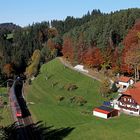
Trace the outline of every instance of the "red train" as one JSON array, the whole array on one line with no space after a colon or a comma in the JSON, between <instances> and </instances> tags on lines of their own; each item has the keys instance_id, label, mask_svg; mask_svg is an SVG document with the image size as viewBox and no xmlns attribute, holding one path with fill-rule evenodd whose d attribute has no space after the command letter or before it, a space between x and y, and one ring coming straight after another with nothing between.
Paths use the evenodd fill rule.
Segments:
<instances>
[{"instance_id":1,"label":"red train","mask_svg":"<svg viewBox=\"0 0 140 140\"><path fill-rule=\"evenodd\" d=\"M18 103L19 102L14 102L15 111L17 119L18 118L22 118L22 114L21 109Z\"/></svg>"},{"instance_id":2,"label":"red train","mask_svg":"<svg viewBox=\"0 0 140 140\"><path fill-rule=\"evenodd\" d=\"M20 108L17 108L16 111L16 116L17 118L21 118L22 117L22 113Z\"/></svg>"}]
</instances>

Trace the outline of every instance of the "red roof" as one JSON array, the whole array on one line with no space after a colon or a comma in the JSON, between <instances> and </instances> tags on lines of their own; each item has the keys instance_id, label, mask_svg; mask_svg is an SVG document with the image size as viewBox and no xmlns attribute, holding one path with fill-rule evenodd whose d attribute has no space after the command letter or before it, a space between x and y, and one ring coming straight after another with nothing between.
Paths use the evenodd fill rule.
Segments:
<instances>
[{"instance_id":1,"label":"red roof","mask_svg":"<svg viewBox=\"0 0 140 140\"><path fill-rule=\"evenodd\" d=\"M118 81L125 82L127 82L131 79L133 78L130 77L123 76L119 77Z\"/></svg>"},{"instance_id":2,"label":"red roof","mask_svg":"<svg viewBox=\"0 0 140 140\"><path fill-rule=\"evenodd\" d=\"M140 80L138 83L137 81L134 85L134 87L139 88L140 88Z\"/></svg>"},{"instance_id":3,"label":"red roof","mask_svg":"<svg viewBox=\"0 0 140 140\"><path fill-rule=\"evenodd\" d=\"M138 88L131 88L124 92L123 94L128 95L130 95L139 105L140 103L140 87Z\"/></svg>"},{"instance_id":4,"label":"red roof","mask_svg":"<svg viewBox=\"0 0 140 140\"><path fill-rule=\"evenodd\" d=\"M101 106L96 108L92 111L96 111L101 113L108 114L114 111L115 109L105 106Z\"/></svg>"},{"instance_id":5,"label":"red roof","mask_svg":"<svg viewBox=\"0 0 140 140\"><path fill-rule=\"evenodd\" d=\"M100 108L96 108L93 110L101 113L107 114L111 113L109 112L104 110L98 109Z\"/></svg>"}]
</instances>

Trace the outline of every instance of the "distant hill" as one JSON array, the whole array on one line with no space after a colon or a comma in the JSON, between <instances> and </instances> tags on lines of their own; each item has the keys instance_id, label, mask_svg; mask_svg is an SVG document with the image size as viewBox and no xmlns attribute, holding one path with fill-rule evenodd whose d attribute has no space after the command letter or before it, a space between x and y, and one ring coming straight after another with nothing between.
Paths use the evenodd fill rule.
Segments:
<instances>
[{"instance_id":1,"label":"distant hill","mask_svg":"<svg viewBox=\"0 0 140 140\"><path fill-rule=\"evenodd\" d=\"M3 28L11 31L18 28L22 28L20 26L12 23L1 23L0 25L0 29L4 29Z\"/></svg>"}]
</instances>

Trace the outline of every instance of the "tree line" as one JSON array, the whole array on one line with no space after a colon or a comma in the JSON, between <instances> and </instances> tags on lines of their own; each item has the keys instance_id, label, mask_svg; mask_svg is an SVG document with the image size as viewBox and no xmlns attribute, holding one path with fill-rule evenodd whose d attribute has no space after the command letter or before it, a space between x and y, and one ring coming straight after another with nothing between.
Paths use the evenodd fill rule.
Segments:
<instances>
[{"instance_id":1,"label":"tree line","mask_svg":"<svg viewBox=\"0 0 140 140\"><path fill-rule=\"evenodd\" d=\"M103 13L99 10L94 10L91 12L89 12L80 18L76 18L68 16L65 20L52 20L49 24L49 22L34 23L22 28L12 23L0 24L0 75L1 79L11 77L18 74L25 73L27 77L30 77L36 75L40 66L44 63L49 61L59 55L62 55L73 64L77 64L81 63L91 68L104 69L112 69L115 73L119 72L129 74L137 73L135 74L138 78L139 65L137 65L139 62L139 56L137 53L140 51L135 51L133 55L131 54L131 57L127 58L130 54L134 48L137 48L133 50L139 50L139 27L140 9L135 8L133 9L127 9L109 13ZM137 55L137 59L134 61L134 55Z\"/></svg>"},{"instance_id":2,"label":"tree line","mask_svg":"<svg viewBox=\"0 0 140 140\"><path fill-rule=\"evenodd\" d=\"M63 35L63 48L62 50L64 57L74 65L81 63L91 68L95 68L99 70L103 69L105 70L110 69L115 73L121 73L127 75L133 75L134 73L138 76L139 67L138 63L140 62L139 54L140 44L139 32L140 32L139 28L140 26L140 9L128 9L126 10L122 10L110 13L111 14L101 14L94 19L80 26L75 27L68 32Z\"/></svg>"}]
</instances>

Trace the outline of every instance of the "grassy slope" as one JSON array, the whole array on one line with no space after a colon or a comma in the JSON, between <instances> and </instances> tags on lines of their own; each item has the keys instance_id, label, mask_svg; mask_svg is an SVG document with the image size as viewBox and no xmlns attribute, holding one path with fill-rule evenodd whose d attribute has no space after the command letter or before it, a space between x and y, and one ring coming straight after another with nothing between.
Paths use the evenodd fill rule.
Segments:
<instances>
[{"instance_id":1,"label":"grassy slope","mask_svg":"<svg viewBox=\"0 0 140 140\"><path fill-rule=\"evenodd\" d=\"M9 107L5 106L4 108L0 108L0 115L2 118L0 121L0 125L2 126L6 126L11 124L12 123L10 110ZM7 93L7 89L5 88L0 88L0 93L8 94ZM8 102L8 97L2 97L4 101Z\"/></svg>"},{"instance_id":2,"label":"grassy slope","mask_svg":"<svg viewBox=\"0 0 140 140\"><path fill-rule=\"evenodd\" d=\"M115 118L108 120L97 118L91 115L82 115L81 112L83 110L92 110L92 108L101 104L103 100L101 96L99 95L98 91L99 83L83 75L64 67L59 61L60 60L55 59L47 64L43 65L41 69L41 72L38 77L34 80L27 97L28 101L32 101L36 104L29 106L34 116L39 120L43 120L49 125L53 125L56 127L76 127L68 137L64 139L79 140L91 140L95 139L99 140L101 139L110 140L114 139L116 140L133 139L137 140L140 136L140 118L122 115L121 117ZM68 100L70 97L75 95L80 95L84 97L88 102L84 107L80 107L76 105L70 104ZM71 92L66 91L63 87L66 83L73 83L80 87L76 90ZM59 104L56 98L59 95L65 96L65 100L60 103ZM50 78L47 80L45 80L46 73ZM51 84L56 82L58 82L53 88Z\"/></svg>"}]
</instances>

